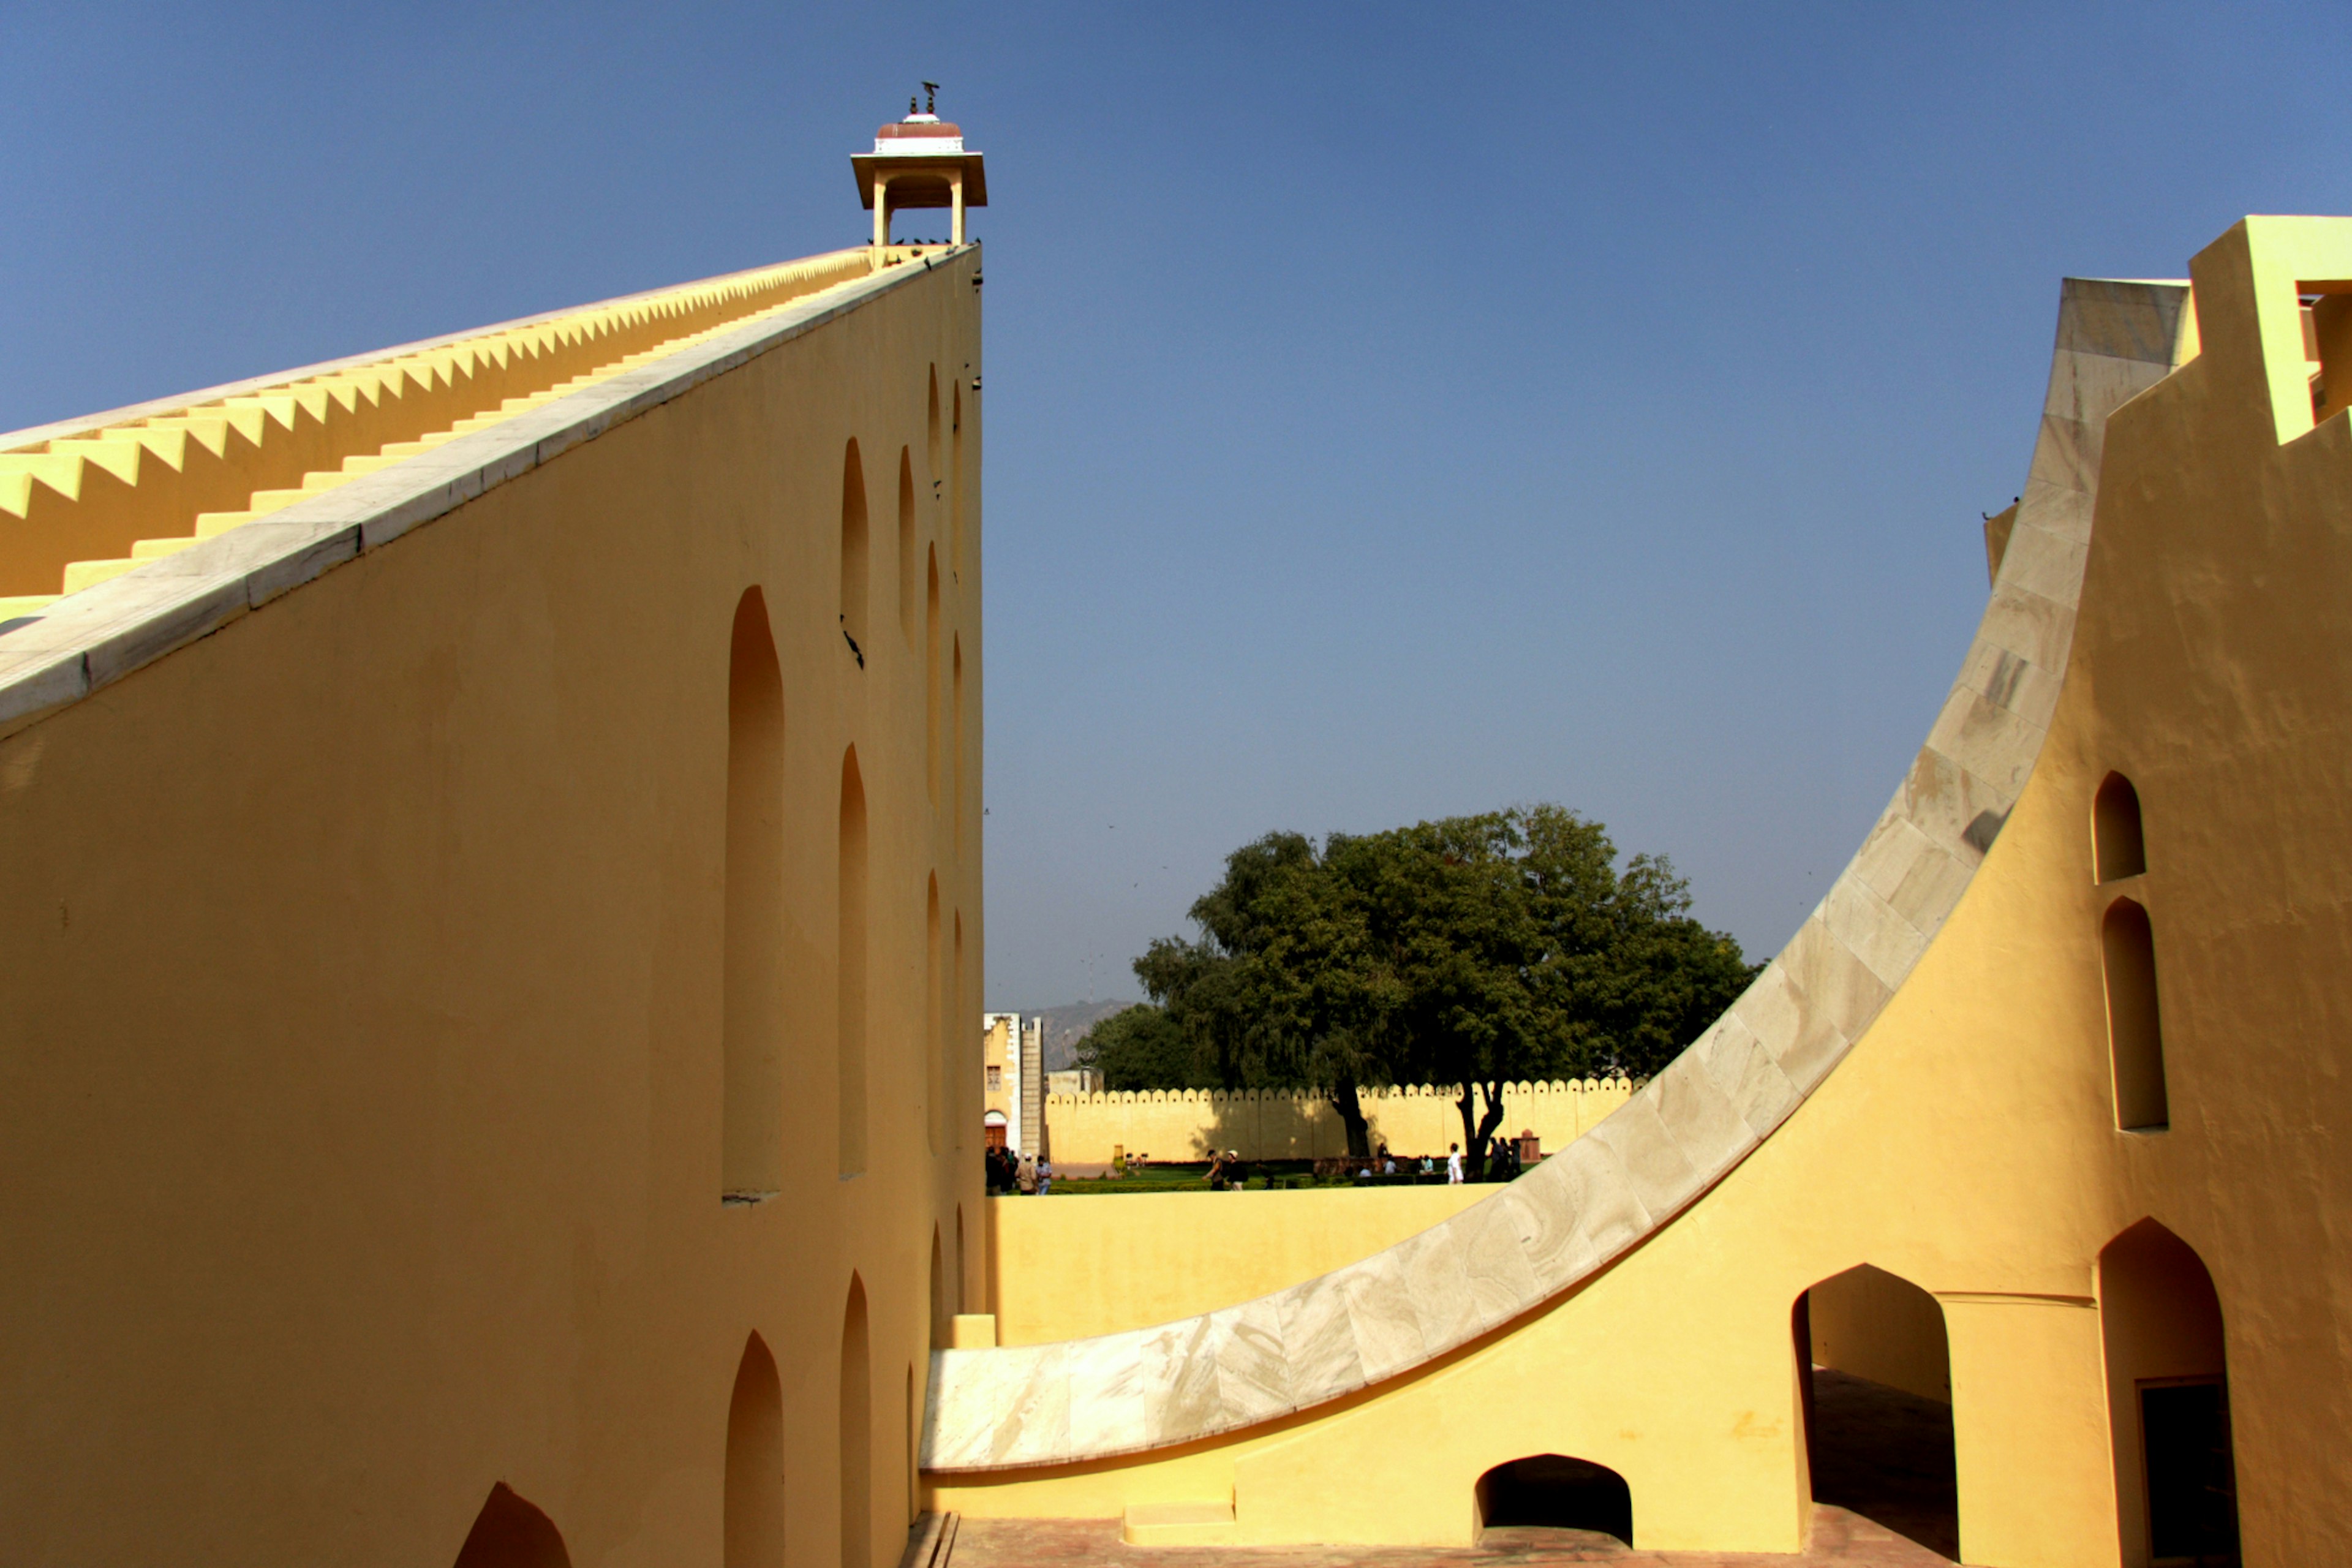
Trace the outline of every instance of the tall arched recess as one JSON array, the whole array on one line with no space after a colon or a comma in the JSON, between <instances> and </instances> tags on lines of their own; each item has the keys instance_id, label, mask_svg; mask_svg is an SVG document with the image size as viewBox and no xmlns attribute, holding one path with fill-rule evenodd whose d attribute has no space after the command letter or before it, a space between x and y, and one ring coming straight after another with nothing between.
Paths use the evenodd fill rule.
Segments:
<instances>
[{"instance_id":1,"label":"tall arched recess","mask_svg":"<svg viewBox=\"0 0 2352 1568\"><path fill-rule=\"evenodd\" d=\"M455 1568L570 1568L568 1553L561 1534L547 1515L500 1482L495 1485L477 1516L455 1560Z\"/></svg>"},{"instance_id":2,"label":"tall arched recess","mask_svg":"<svg viewBox=\"0 0 2352 1568\"><path fill-rule=\"evenodd\" d=\"M773 1358L757 1332L750 1335L740 1361L728 1409L723 1498L723 1568L782 1568L784 1551L783 1434L780 1381Z\"/></svg>"},{"instance_id":3,"label":"tall arched recess","mask_svg":"<svg viewBox=\"0 0 2352 1568\"><path fill-rule=\"evenodd\" d=\"M856 748L845 753L841 777L838 848L837 1015L838 1172L845 1176L863 1173L866 1159L867 932L867 822L866 796Z\"/></svg>"},{"instance_id":4,"label":"tall arched recess","mask_svg":"<svg viewBox=\"0 0 2352 1568\"><path fill-rule=\"evenodd\" d=\"M734 615L730 658L722 974L722 1199L753 1203L781 1191L783 1113L783 709L781 676L761 589L753 586L741 595Z\"/></svg>"},{"instance_id":5,"label":"tall arched recess","mask_svg":"<svg viewBox=\"0 0 2352 1568\"><path fill-rule=\"evenodd\" d=\"M909 448L902 447L898 472L896 567L898 615L903 639L911 650L916 635L916 497Z\"/></svg>"},{"instance_id":6,"label":"tall arched recess","mask_svg":"<svg viewBox=\"0 0 2352 1568\"><path fill-rule=\"evenodd\" d=\"M924 997L920 1046L924 1061L926 1136L928 1150L935 1155L940 1152L946 1096L940 1006L941 923L937 874L929 877L927 891Z\"/></svg>"},{"instance_id":7,"label":"tall arched recess","mask_svg":"<svg viewBox=\"0 0 2352 1568\"><path fill-rule=\"evenodd\" d=\"M2110 1412L2122 1563L2128 1568L2168 1563L2238 1563L2239 1545L2222 1313L2211 1277L2194 1248L2151 1218L2139 1222L2113 1239L2099 1256L2098 1297Z\"/></svg>"},{"instance_id":8,"label":"tall arched recess","mask_svg":"<svg viewBox=\"0 0 2352 1568\"><path fill-rule=\"evenodd\" d=\"M853 1273L844 1320L840 1357L840 1387L838 1416L841 1562L844 1568L873 1568L871 1368L866 1295L861 1279Z\"/></svg>"},{"instance_id":9,"label":"tall arched recess","mask_svg":"<svg viewBox=\"0 0 2352 1568\"><path fill-rule=\"evenodd\" d=\"M2168 1128L2169 1120L2157 971L2151 922L2146 909L2134 899L2116 898L2104 916L2102 932L2104 982L2108 1020L2116 1126L2126 1131L2158 1131Z\"/></svg>"},{"instance_id":10,"label":"tall arched recess","mask_svg":"<svg viewBox=\"0 0 2352 1568\"><path fill-rule=\"evenodd\" d=\"M841 522L839 614L841 626L860 668L864 666L868 641L867 612L870 545L866 493L857 441L849 439L845 451Z\"/></svg>"}]
</instances>

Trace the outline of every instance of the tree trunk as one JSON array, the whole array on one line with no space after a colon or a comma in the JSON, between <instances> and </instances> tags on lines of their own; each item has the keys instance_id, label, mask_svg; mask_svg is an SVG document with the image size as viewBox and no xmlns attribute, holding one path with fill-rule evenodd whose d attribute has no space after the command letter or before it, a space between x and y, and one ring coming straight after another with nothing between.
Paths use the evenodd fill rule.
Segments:
<instances>
[{"instance_id":1,"label":"tree trunk","mask_svg":"<svg viewBox=\"0 0 2352 1568\"><path fill-rule=\"evenodd\" d=\"M1341 1119L1345 1131L1348 1155L1352 1158L1370 1158L1369 1122L1360 1106L1357 1084L1352 1081L1345 1081L1335 1086L1327 1092L1327 1097Z\"/></svg>"},{"instance_id":2,"label":"tree trunk","mask_svg":"<svg viewBox=\"0 0 2352 1568\"><path fill-rule=\"evenodd\" d=\"M1462 1152L1464 1156L1466 1180L1476 1181L1483 1176L1483 1163L1480 1142L1475 1133L1476 1120L1474 1109L1476 1085L1465 1081L1462 1087L1461 1096L1456 1103L1463 1129Z\"/></svg>"},{"instance_id":3,"label":"tree trunk","mask_svg":"<svg viewBox=\"0 0 2352 1568\"><path fill-rule=\"evenodd\" d=\"M1496 1081L1482 1086L1486 1105L1479 1124L1476 1147L1481 1151L1482 1166L1484 1152L1496 1130L1502 1123L1504 1113L1501 1082Z\"/></svg>"}]
</instances>

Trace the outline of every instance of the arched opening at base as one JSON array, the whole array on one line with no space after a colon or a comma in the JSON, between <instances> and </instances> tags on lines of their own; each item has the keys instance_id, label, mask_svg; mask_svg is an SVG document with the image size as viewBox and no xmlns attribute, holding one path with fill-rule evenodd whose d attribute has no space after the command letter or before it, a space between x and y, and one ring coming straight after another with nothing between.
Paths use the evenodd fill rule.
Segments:
<instances>
[{"instance_id":1,"label":"arched opening at base","mask_svg":"<svg viewBox=\"0 0 2352 1568\"><path fill-rule=\"evenodd\" d=\"M501 1483L497 1484L480 1510L456 1560L456 1568L570 1568L568 1554L561 1534L547 1515Z\"/></svg>"},{"instance_id":2,"label":"arched opening at base","mask_svg":"<svg viewBox=\"0 0 2352 1568\"><path fill-rule=\"evenodd\" d=\"M2098 1278L2101 1325L2110 1400L2122 1561L2127 1567L2193 1563L2200 1568L2234 1568L2241 1560L2221 1310L2211 1277L2194 1248L2154 1219L2144 1219L2112 1240L2100 1255Z\"/></svg>"},{"instance_id":3,"label":"arched opening at base","mask_svg":"<svg viewBox=\"0 0 2352 1568\"><path fill-rule=\"evenodd\" d=\"M784 1434L781 1385L773 1357L756 1331L749 1335L740 1357L728 1410L722 1500L722 1562L725 1568L782 1568L785 1554L783 1469Z\"/></svg>"},{"instance_id":4,"label":"arched opening at base","mask_svg":"<svg viewBox=\"0 0 2352 1568\"><path fill-rule=\"evenodd\" d=\"M1813 1501L1852 1511L1956 1561L1959 1553L1949 1355L1942 1309L1933 1296L1893 1274L1864 1264L1820 1282L1801 1296L1793 1310L1808 1475Z\"/></svg>"},{"instance_id":5,"label":"arched opening at base","mask_svg":"<svg viewBox=\"0 0 2352 1568\"><path fill-rule=\"evenodd\" d=\"M1488 1470L1476 1483L1475 1500L1482 1530L1534 1527L1592 1532L1612 1537L1629 1547L1633 1544L1632 1500L1628 1484L1616 1471L1594 1463L1555 1454L1542 1454L1510 1461Z\"/></svg>"}]
</instances>

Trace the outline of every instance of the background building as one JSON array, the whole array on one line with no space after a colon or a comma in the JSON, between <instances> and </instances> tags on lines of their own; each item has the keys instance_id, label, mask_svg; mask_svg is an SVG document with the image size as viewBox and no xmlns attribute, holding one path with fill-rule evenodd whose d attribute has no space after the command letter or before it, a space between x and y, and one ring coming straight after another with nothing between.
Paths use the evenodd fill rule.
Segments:
<instances>
[{"instance_id":1,"label":"background building","mask_svg":"<svg viewBox=\"0 0 2352 1568\"><path fill-rule=\"evenodd\" d=\"M1019 1154L1045 1155L1047 1152L1045 1127L1045 1076L1043 1063L1044 1017L1009 1013L986 1013L982 1016L982 1058L985 1094L983 1122L987 1142L992 1146L1002 1145Z\"/></svg>"}]
</instances>

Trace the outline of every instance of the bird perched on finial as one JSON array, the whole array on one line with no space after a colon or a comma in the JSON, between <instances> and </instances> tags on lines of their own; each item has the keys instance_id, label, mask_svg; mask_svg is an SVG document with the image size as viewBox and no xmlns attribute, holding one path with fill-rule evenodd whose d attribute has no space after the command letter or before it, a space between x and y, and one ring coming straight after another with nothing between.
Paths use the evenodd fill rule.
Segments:
<instances>
[{"instance_id":1,"label":"bird perched on finial","mask_svg":"<svg viewBox=\"0 0 2352 1568\"><path fill-rule=\"evenodd\" d=\"M924 112L929 113L935 113L935 100L939 84L925 80L921 85L924 90L926 100Z\"/></svg>"}]
</instances>

